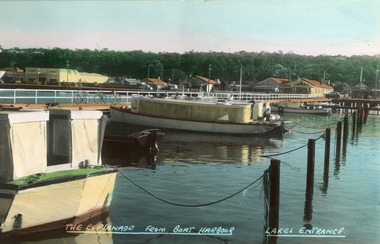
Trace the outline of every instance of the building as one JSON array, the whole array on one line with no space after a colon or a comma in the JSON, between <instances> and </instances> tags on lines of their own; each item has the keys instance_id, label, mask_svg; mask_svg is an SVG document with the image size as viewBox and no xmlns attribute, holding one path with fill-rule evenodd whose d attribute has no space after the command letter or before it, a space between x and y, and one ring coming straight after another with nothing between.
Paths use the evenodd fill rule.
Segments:
<instances>
[{"instance_id":1,"label":"building","mask_svg":"<svg viewBox=\"0 0 380 244\"><path fill-rule=\"evenodd\" d=\"M0 70L3 75L1 77L0 75L0 79L4 82L11 83L16 83L23 82L24 80L24 70L21 69L17 67L5 67Z\"/></svg>"},{"instance_id":2,"label":"building","mask_svg":"<svg viewBox=\"0 0 380 244\"><path fill-rule=\"evenodd\" d=\"M78 82L78 78L79 74L76 70L71 70L52 68L42 68L26 67L25 72L25 83L34 84L42 84L57 85L61 83L65 83L68 79L69 80L73 83L74 83Z\"/></svg>"},{"instance_id":3,"label":"building","mask_svg":"<svg viewBox=\"0 0 380 244\"><path fill-rule=\"evenodd\" d=\"M369 98L371 95L371 89L367 86L361 82L352 87L351 96L354 98Z\"/></svg>"},{"instance_id":4,"label":"building","mask_svg":"<svg viewBox=\"0 0 380 244\"><path fill-rule=\"evenodd\" d=\"M309 79L305 78L298 78L297 80L288 82L283 84L281 84L280 89L285 93L307 94L315 95L319 96L323 96L333 91L333 88L327 84L323 82Z\"/></svg>"},{"instance_id":5,"label":"building","mask_svg":"<svg viewBox=\"0 0 380 244\"><path fill-rule=\"evenodd\" d=\"M92 84L96 86L97 85L102 84L109 83L113 80L111 78L105 75L103 75L95 73L79 72L79 78L78 83L82 85L85 84ZM70 76L69 78L69 82L71 82L70 80Z\"/></svg>"},{"instance_id":6,"label":"building","mask_svg":"<svg viewBox=\"0 0 380 244\"><path fill-rule=\"evenodd\" d=\"M207 92L211 92L214 87L220 84L220 82L218 81L197 75L180 83L180 90L183 89L194 91L200 91Z\"/></svg>"},{"instance_id":7,"label":"building","mask_svg":"<svg viewBox=\"0 0 380 244\"><path fill-rule=\"evenodd\" d=\"M56 85L61 84L78 85L82 85L84 83L90 83L95 85L105 83L110 81L109 77L102 75L93 73L79 72L77 70L71 69L47 68L37 68L27 67L25 70L25 83L40 84Z\"/></svg>"},{"instance_id":8,"label":"building","mask_svg":"<svg viewBox=\"0 0 380 244\"><path fill-rule=\"evenodd\" d=\"M268 78L256 84L253 89L257 92L264 92L268 93L279 92L281 84L283 84L289 82L289 80L284 78L276 78L270 77L272 78Z\"/></svg>"},{"instance_id":9,"label":"building","mask_svg":"<svg viewBox=\"0 0 380 244\"><path fill-rule=\"evenodd\" d=\"M169 84L164 81L160 79L160 77L157 78L147 78L142 81L144 82L148 85L152 86L154 90L160 89L161 87L165 87Z\"/></svg>"}]
</instances>

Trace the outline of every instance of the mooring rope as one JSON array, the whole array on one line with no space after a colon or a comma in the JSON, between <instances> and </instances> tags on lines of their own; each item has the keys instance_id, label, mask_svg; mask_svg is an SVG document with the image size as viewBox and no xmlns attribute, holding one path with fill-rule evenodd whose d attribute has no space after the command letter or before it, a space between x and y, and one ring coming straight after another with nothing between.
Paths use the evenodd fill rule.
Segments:
<instances>
[{"instance_id":1,"label":"mooring rope","mask_svg":"<svg viewBox=\"0 0 380 244\"><path fill-rule=\"evenodd\" d=\"M180 149L191 150L189 148L183 147L172 141L167 137L165 136L164 138L168 141L174 145L178 148Z\"/></svg>"},{"instance_id":2,"label":"mooring rope","mask_svg":"<svg viewBox=\"0 0 380 244\"><path fill-rule=\"evenodd\" d=\"M292 120L289 121L292 122L295 124L306 128L315 129L321 130L321 128L317 126L307 126ZM334 127L334 124L336 127L336 121L335 123L327 124L327 127Z\"/></svg>"},{"instance_id":3,"label":"mooring rope","mask_svg":"<svg viewBox=\"0 0 380 244\"><path fill-rule=\"evenodd\" d=\"M323 131L311 132L303 132L291 129L289 129L290 131L301 134L318 134L323 133Z\"/></svg>"},{"instance_id":4,"label":"mooring rope","mask_svg":"<svg viewBox=\"0 0 380 244\"><path fill-rule=\"evenodd\" d=\"M267 155L260 155L260 157L272 157L281 155L289 153L303 148L304 147L305 147L309 144L304 144L306 145L303 145L297 148L284 152L275 154Z\"/></svg>"},{"instance_id":5,"label":"mooring rope","mask_svg":"<svg viewBox=\"0 0 380 244\"><path fill-rule=\"evenodd\" d=\"M289 153L303 148L307 146L309 144L307 143L303 145L294 149L284 152L275 154L267 155L260 155L260 157L266 157L270 158L272 157L281 155ZM314 140L316 141L320 139L321 138L325 138L325 134L322 134L322 135L315 139Z\"/></svg>"},{"instance_id":6,"label":"mooring rope","mask_svg":"<svg viewBox=\"0 0 380 244\"><path fill-rule=\"evenodd\" d=\"M133 184L148 194L157 199L161 201L175 206L186 207L198 207L207 206L222 202L231 198L242 192L250 187L261 179L262 179L264 175L262 175L257 179L242 189L231 195L219 200L207 203L199 204L193 204L195 205L189 204L182 204L169 201L157 196L135 182L119 169L120 168L114 167L116 169L127 179Z\"/></svg>"},{"instance_id":7,"label":"mooring rope","mask_svg":"<svg viewBox=\"0 0 380 244\"><path fill-rule=\"evenodd\" d=\"M290 120L291 122L302 127L314 129L319 129L319 127L315 126L310 126L304 125L300 123L293 120Z\"/></svg>"}]
</instances>

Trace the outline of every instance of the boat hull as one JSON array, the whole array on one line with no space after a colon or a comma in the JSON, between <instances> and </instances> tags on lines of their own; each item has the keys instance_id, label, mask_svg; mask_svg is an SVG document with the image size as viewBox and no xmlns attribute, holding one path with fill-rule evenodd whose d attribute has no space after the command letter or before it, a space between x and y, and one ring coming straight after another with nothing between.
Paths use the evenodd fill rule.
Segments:
<instances>
[{"instance_id":1,"label":"boat hull","mask_svg":"<svg viewBox=\"0 0 380 244\"><path fill-rule=\"evenodd\" d=\"M221 122L199 121L169 118L149 115L145 115L133 112L129 110L124 110L115 108L111 108L111 121L114 122L124 123L134 125L142 126L147 129L152 128L158 128L164 131L169 130L192 132L232 135L247 136L275 136L282 137L283 133L283 125L279 122L268 122L264 121L260 122L244 123Z\"/></svg>"},{"instance_id":2,"label":"boat hull","mask_svg":"<svg viewBox=\"0 0 380 244\"><path fill-rule=\"evenodd\" d=\"M26 234L50 230L66 228L66 224L76 224L95 217L107 212L111 201L117 172L116 170L109 170L101 173L77 175L50 179L50 180L29 184L25 186L18 186L7 184L2 184L0 188L0 222L2 223L0 229L0 237Z\"/></svg>"},{"instance_id":3,"label":"boat hull","mask_svg":"<svg viewBox=\"0 0 380 244\"><path fill-rule=\"evenodd\" d=\"M102 156L109 155L125 156L126 154L141 155L153 153L158 153L158 143L164 138L165 134L157 131L145 131L124 136L122 135L106 135L103 140Z\"/></svg>"},{"instance_id":4,"label":"boat hull","mask_svg":"<svg viewBox=\"0 0 380 244\"><path fill-rule=\"evenodd\" d=\"M271 108L272 108L271 110L272 112L283 113L288 113L307 114L313 114L326 115L330 114L329 110L325 109L315 108L309 108L296 107L276 106L272 105Z\"/></svg>"}]
</instances>

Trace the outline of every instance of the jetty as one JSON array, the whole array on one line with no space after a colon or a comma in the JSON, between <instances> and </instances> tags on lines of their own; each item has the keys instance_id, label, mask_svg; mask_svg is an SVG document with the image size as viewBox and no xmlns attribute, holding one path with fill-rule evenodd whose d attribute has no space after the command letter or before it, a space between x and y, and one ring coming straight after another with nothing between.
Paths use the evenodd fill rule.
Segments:
<instances>
[{"instance_id":1,"label":"jetty","mask_svg":"<svg viewBox=\"0 0 380 244\"><path fill-rule=\"evenodd\" d=\"M56 90L44 88L45 89L17 89L7 88L5 89L0 89L0 110L35 109L42 109L57 108L75 110L94 110L109 111L111 106L115 104L130 104L133 96L162 97L166 97L178 95L184 95L190 97L196 97L205 94L204 92L198 92L171 90L147 91L149 90L133 90L116 88L98 89L66 89ZM371 114L379 114L380 99L374 99L352 98L347 97L341 98L329 98L308 94L274 93L235 92L219 91L206 94L210 96L216 97L221 101L229 100L258 101L270 104L279 103L320 103L327 108L337 108L338 113L347 110L351 113L357 108L358 104L368 108Z\"/></svg>"},{"instance_id":2,"label":"jetty","mask_svg":"<svg viewBox=\"0 0 380 244\"><path fill-rule=\"evenodd\" d=\"M339 107L341 112L346 111L349 113L352 113L357 110L357 109L359 105L364 108L368 109L370 114L374 114L379 115L380 113L380 100L378 97L377 99L373 98L368 99L362 98L352 98L347 97L343 98L337 98L332 100L332 103L338 105Z\"/></svg>"}]
</instances>

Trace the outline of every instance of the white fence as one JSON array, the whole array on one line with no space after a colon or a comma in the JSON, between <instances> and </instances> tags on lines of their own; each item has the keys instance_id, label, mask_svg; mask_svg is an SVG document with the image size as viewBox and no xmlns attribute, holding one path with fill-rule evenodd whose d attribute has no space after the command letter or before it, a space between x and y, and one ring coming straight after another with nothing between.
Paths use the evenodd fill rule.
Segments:
<instances>
[{"instance_id":1,"label":"white fence","mask_svg":"<svg viewBox=\"0 0 380 244\"><path fill-rule=\"evenodd\" d=\"M49 90L45 89L41 90L35 89L0 89L0 104L12 104L19 103L26 104L63 103L123 103L128 102L132 95L163 96L168 96L178 94L183 94L194 97L203 94L202 92L190 92L168 91L116 91L94 90ZM232 96L234 100L279 100L288 99L286 100L311 98L317 96L306 94L267 93L255 93L247 92L241 93L219 92L215 92L208 95L219 97L220 100L230 99Z\"/></svg>"}]
</instances>

